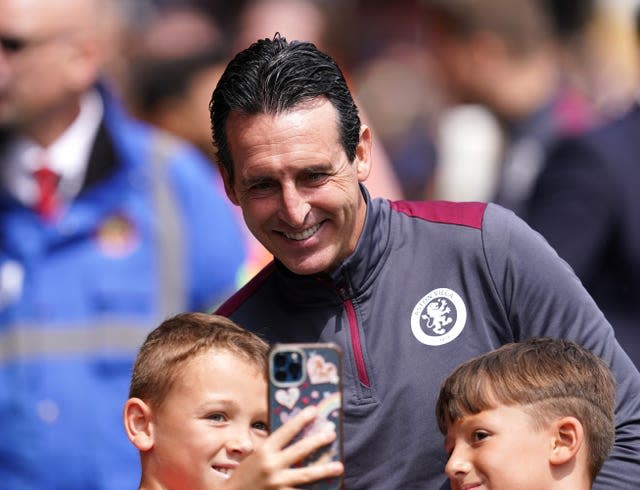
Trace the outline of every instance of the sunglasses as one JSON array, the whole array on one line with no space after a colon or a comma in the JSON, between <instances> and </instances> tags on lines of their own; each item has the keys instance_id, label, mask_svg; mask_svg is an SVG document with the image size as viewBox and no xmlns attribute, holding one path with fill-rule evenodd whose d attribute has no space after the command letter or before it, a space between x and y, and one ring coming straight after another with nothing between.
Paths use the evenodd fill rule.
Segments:
<instances>
[{"instance_id":1,"label":"sunglasses","mask_svg":"<svg viewBox=\"0 0 640 490\"><path fill-rule=\"evenodd\" d=\"M15 37L10 35L7 36L0 34L0 45L5 54L13 54L18 53L29 47L44 44L56 39L69 35L69 32L62 32L46 35L39 38L31 38L33 39Z\"/></svg>"}]
</instances>

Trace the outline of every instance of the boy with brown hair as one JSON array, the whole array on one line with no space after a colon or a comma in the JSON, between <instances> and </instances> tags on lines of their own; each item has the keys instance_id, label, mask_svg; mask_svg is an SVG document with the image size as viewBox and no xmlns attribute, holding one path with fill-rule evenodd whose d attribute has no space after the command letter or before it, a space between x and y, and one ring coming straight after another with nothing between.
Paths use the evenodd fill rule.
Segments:
<instances>
[{"instance_id":1,"label":"boy with brown hair","mask_svg":"<svg viewBox=\"0 0 640 490\"><path fill-rule=\"evenodd\" d=\"M271 435L268 430L267 405L267 344L255 335L243 329L225 317L200 313L183 313L168 319L148 335L138 354L133 371L129 396L124 408L124 425L130 441L140 452L142 473L139 490L196 490L283 489L342 474L343 468L340 463L319 464L303 468L291 468L292 465L335 438L335 434L322 434L306 437L291 445L286 446L315 415L314 409L305 410Z\"/></svg>"},{"instance_id":2,"label":"boy with brown hair","mask_svg":"<svg viewBox=\"0 0 640 490\"><path fill-rule=\"evenodd\" d=\"M440 430L445 436L445 445L449 458L445 470L453 489L490 488L509 488L545 490L588 490L610 452L614 439L615 382L609 369L600 358L574 342L560 339L534 338L521 343L512 343L463 363L451 373L442 385L436 408L436 416Z\"/></svg>"}]
</instances>

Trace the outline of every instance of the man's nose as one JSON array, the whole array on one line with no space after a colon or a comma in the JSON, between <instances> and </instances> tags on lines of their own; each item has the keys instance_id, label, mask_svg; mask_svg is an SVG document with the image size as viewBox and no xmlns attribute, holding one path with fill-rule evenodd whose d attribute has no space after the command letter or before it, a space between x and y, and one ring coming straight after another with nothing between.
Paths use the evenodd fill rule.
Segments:
<instances>
[{"instance_id":1,"label":"man's nose","mask_svg":"<svg viewBox=\"0 0 640 490\"><path fill-rule=\"evenodd\" d=\"M310 207L304 195L302 195L295 185L288 185L283 187L282 192L282 203L280 211L281 219L290 226L295 228L303 226Z\"/></svg>"}]
</instances>

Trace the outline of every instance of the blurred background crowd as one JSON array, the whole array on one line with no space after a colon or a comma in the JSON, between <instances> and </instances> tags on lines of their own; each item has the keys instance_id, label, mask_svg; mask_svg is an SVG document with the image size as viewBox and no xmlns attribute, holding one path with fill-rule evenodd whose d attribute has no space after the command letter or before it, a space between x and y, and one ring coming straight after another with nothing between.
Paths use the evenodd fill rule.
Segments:
<instances>
[{"instance_id":1,"label":"blurred background crowd","mask_svg":"<svg viewBox=\"0 0 640 490\"><path fill-rule=\"evenodd\" d=\"M126 397L131 363L145 334L170 313L214 307L271 258L249 235L237 210L227 203L215 165L208 104L219 76L234 53L278 32L287 38L314 42L340 64L374 138L373 172L366 183L373 197L495 201L513 210L543 234L572 267L608 317L627 352L640 364L640 206L636 190L640 185L640 117L637 113L640 72L638 0L67 0L11 0L0 0L0 395L0 480L12 489L135 488L137 458L121 430L120 409ZM43 156L47 150L59 175L43 185L60 191L57 198L38 199ZM138 127L128 116L150 124Z\"/></svg>"},{"instance_id":2,"label":"blurred background crowd","mask_svg":"<svg viewBox=\"0 0 640 490\"><path fill-rule=\"evenodd\" d=\"M636 0L539 0L541 11L535 12L521 2L448 2L405 0L387 2L380 0L241 0L234 2L198 0L121 0L123 20L117 27L117 41L113 43L113 74L135 113L195 141L207 152L211 152L207 104L214 81L231 53L248 46L253 40L280 32L289 39L311 40L334 57L347 74L368 123L373 127L384 161L378 166L389 164L395 179L382 194L412 198L492 199L496 192L498 165L506 139L504 118L511 109L495 110L496 102L482 85L492 85L495 91L517 91L522 100L512 104L538 104L551 97L551 84L569 84L574 93L565 105L572 125L582 126L587 118L609 118L623 110L635 99L638 81L638 52L635 20ZM455 39L435 33L444 21L425 19L424 6L457 15L456 22L471 24L475 15L478 28L495 34L506 46L530 43L544 61L536 63L529 78L540 77L535 90L519 85L513 74L527 67L523 61L508 74L500 69L499 55L479 41L475 49L458 44L465 54L456 54ZM484 66L473 58L488 57Z\"/></svg>"}]
</instances>

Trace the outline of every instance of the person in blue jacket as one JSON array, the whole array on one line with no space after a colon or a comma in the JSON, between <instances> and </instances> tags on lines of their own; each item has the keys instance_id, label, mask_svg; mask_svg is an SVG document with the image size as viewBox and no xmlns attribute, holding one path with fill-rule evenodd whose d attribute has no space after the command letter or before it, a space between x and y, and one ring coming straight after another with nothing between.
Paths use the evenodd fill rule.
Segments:
<instances>
[{"instance_id":1,"label":"person in blue jacket","mask_svg":"<svg viewBox=\"0 0 640 490\"><path fill-rule=\"evenodd\" d=\"M100 23L106 3L100 0L49 0L45 8L39 0L0 0L0 351L0 487L13 490L115 490L136 488L140 477L138 456L122 429L122 410L136 353L147 333L169 315L188 310L205 310L233 292L245 258L242 225L224 195L217 171L199 151L167 134L132 120L103 84L97 84L104 59Z\"/></svg>"},{"instance_id":2,"label":"person in blue jacket","mask_svg":"<svg viewBox=\"0 0 640 490\"><path fill-rule=\"evenodd\" d=\"M248 228L276 258L216 311L272 342L334 342L343 352L345 487L351 490L437 489L448 488L444 468L447 457L437 427L434 410L441 382L458 364L508 343L535 337L565 338L576 341L598 355L611 367L617 382L616 433L613 449L593 487L602 490L634 488L640 480L640 375L615 339L613 329L571 270L544 240L511 211L494 204L373 200L363 184L371 167L372 130L362 124L343 75L334 60L310 43L290 41L278 35L271 39L262 39L234 56L213 92L211 107L212 126L227 196L242 209Z\"/></svg>"}]
</instances>

